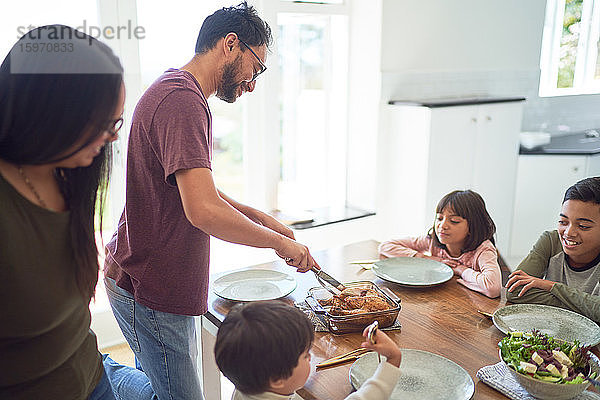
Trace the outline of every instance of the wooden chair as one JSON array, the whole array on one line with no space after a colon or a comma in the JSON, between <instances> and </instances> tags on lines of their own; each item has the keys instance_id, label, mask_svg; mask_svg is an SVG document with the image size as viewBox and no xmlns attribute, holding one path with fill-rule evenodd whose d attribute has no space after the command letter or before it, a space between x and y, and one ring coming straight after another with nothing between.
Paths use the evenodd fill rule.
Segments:
<instances>
[{"instance_id":1,"label":"wooden chair","mask_svg":"<svg viewBox=\"0 0 600 400\"><path fill-rule=\"evenodd\" d=\"M512 271L504 259L498 251L498 263L500 267L501 271L502 279L502 284L503 288L505 286L508 279L508 277Z\"/></svg>"}]
</instances>

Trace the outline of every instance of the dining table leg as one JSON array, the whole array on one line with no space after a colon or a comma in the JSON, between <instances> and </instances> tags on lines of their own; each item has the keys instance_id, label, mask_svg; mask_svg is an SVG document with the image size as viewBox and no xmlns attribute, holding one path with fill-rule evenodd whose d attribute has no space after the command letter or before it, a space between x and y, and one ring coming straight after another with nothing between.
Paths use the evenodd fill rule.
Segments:
<instances>
[{"instance_id":1,"label":"dining table leg","mask_svg":"<svg viewBox=\"0 0 600 400\"><path fill-rule=\"evenodd\" d=\"M200 369L199 369L204 399L221 399L221 375L216 364L214 353L214 347L216 340L216 336L218 329L212 322L202 315L197 321L197 328L200 332L199 352L200 358Z\"/></svg>"}]
</instances>

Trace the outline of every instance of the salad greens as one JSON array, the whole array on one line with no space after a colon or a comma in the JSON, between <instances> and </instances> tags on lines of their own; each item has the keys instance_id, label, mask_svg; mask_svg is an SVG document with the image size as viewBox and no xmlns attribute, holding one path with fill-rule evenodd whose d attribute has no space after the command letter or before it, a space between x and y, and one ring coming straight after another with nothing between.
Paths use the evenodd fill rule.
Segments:
<instances>
[{"instance_id":1,"label":"salad greens","mask_svg":"<svg viewBox=\"0 0 600 400\"><path fill-rule=\"evenodd\" d=\"M511 368L521 373L543 381L564 384L578 384L586 382L586 376L590 373L589 352L590 347L582 347L577 340L572 344L534 330L532 333L512 332L498 343L502 358ZM597 376L595 372L588 376L593 379Z\"/></svg>"}]
</instances>

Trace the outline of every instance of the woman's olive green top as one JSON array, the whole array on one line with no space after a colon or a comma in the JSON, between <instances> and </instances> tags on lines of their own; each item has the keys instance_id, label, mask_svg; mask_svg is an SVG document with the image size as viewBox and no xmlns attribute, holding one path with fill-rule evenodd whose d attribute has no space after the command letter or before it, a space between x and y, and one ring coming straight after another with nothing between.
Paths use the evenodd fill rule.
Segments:
<instances>
[{"instance_id":1,"label":"woman's olive green top","mask_svg":"<svg viewBox=\"0 0 600 400\"><path fill-rule=\"evenodd\" d=\"M37 400L56 399L86 399L98 383L103 373L103 369L95 335L90 329L89 299L83 297L76 284L74 259L71 251L68 212L53 212L37 206L26 199L0 175L0 399L33 399Z\"/></svg>"}]
</instances>

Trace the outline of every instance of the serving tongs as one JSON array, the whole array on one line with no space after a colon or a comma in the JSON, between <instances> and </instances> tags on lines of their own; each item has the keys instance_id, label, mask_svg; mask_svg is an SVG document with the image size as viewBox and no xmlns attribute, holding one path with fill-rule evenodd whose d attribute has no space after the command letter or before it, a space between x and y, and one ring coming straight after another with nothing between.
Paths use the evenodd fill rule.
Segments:
<instances>
[{"instance_id":1,"label":"serving tongs","mask_svg":"<svg viewBox=\"0 0 600 400\"><path fill-rule=\"evenodd\" d=\"M317 269L314 265L310 270L314 272L318 282L322 286L328 291L334 295L339 295L340 292L347 288L340 282L325 272L321 269Z\"/></svg>"},{"instance_id":2,"label":"serving tongs","mask_svg":"<svg viewBox=\"0 0 600 400\"><path fill-rule=\"evenodd\" d=\"M367 353L371 351L371 350L364 348L358 348L347 353L331 358L320 363L316 365L316 368L323 368L345 363L351 361L353 361L361 357Z\"/></svg>"},{"instance_id":3,"label":"serving tongs","mask_svg":"<svg viewBox=\"0 0 600 400\"><path fill-rule=\"evenodd\" d=\"M317 268L314 265L310 270L314 272L318 282L322 286L328 291L334 295L339 295L340 292L347 288L340 282L322 270ZM291 258L284 258L284 261L288 262L292 260Z\"/></svg>"},{"instance_id":4,"label":"serving tongs","mask_svg":"<svg viewBox=\"0 0 600 400\"><path fill-rule=\"evenodd\" d=\"M361 347L344 354L331 358L320 363L315 366L318 368L323 368L332 366L356 360L372 350L365 348ZM378 328L378 321L375 321L367 327L367 339L371 344L375 344L376 342L374 337ZM380 363L382 361L378 352L378 359Z\"/></svg>"}]
</instances>

